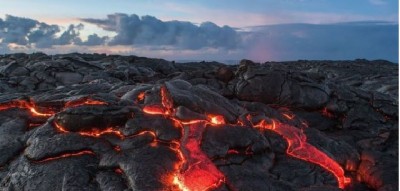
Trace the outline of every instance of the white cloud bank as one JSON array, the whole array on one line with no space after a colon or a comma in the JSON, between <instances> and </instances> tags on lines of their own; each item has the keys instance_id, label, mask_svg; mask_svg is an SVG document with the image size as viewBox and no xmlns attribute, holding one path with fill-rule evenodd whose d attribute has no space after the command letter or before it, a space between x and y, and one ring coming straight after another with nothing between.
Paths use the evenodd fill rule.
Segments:
<instances>
[{"instance_id":1,"label":"white cloud bank","mask_svg":"<svg viewBox=\"0 0 400 191\"><path fill-rule=\"evenodd\" d=\"M151 16L140 17L136 15L118 14L112 14L103 19L86 18L81 20L84 24L69 25L64 31L59 25L51 25L28 18L23 18L7 15L4 19L0 19L0 54L16 52L29 52L40 51L52 54L60 53L77 52L119 54L135 54L141 56L155 57L173 60L238 60L244 58L262 61L272 60L323 59L337 60L363 58L370 59L385 59L394 62L398 62L398 24L387 22L355 22L327 24L282 24L243 28L234 28L227 26L219 26L210 22L199 24L181 21L163 21ZM105 30L110 31L116 35L108 36L101 36L85 31L85 24L93 24ZM82 31L90 36L81 37Z\"/></svg>"}]
</instances>

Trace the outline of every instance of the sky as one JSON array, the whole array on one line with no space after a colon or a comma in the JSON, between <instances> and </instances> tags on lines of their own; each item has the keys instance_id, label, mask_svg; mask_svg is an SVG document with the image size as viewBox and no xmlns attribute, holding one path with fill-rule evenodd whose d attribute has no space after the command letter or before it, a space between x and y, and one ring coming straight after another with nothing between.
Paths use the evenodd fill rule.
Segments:
<instances>
[{"instance_id":1,"label":"sky","mask_svg":"<svg viewBox=\"0 0 400 191\"><path fill-rule=\"evenodd\" d=\"M398 0L254 0L250 1L240 0L195 0L191 1L177 0L168 1L158 0L139 0L135 1L121 0L108 1L98 0L71 0L67 1L29 0L0 0L0 53L27 52L44 52L50 54L77 52L117 54L130 54L174 60L237 60L245 58L260 61L273 61L307 59L323 60L328 59L338 60L364 58L369 59L384 59L398 63Z\"/></svg>"}]
</instances>

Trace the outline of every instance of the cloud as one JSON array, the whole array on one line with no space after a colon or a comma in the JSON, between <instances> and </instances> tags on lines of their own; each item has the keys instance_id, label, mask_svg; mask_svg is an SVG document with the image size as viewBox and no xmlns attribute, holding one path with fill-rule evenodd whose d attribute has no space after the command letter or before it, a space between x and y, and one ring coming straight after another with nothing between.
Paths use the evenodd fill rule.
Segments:
<instances>
[{"instance_id":1,"label":"cloud","mask_svg":"<svg viewBox=\"0 0 400 191\"><path fill-rule=\"evenodd\" d=\"M100 45L104 45L105 43L105 42L110 38L106 36L102 37L101 37L96 34L91 34L90 36L89 34L87 41L79 43L77 44L81 45L92 46Z\"/></svg>"},{"instance_id":2,"label":"cloud","mask_svg":"<svg viewBox=\"0 0 400 191\"><path fill-rule=\"evenodd\" d=\"M29 40L28 38L31 30L35 28L39 23L39 22L31 19L16 17L8 15L6 15L6 19L4 21L0 19L1 20L0 25L0 38L2 38L2 43L15 43L21 45L25 45L29 44ZM37 36L49 35L47 34L41 33L43 34L32 34L33 39L38 40ZM50 26L41 26L47 28Z\"/></svg>"},{"instance_id":3,"label":"cloud","mask_svg":"<svg viewBox=\"0 0 400 191\"><path fill-rule=\"evenodd\" d=\"M100 36L85 28L83 24L74 25L64 28L57 25L51 25L31 19L7 15L5 19L0 19L0 54L16 52L29 52L40 51L51 54L75 52L116 54L133 54L142 56L162 58L173 60L239 60L245 58L259 61L311 59L320 60L337 60L363 58L370 59L385 59L394 62L398 62L398 23L369 21L326 24L286 24L268 25L236 29L226 26L221 27L211 22L204 22L198 25L190 22L176 21L162 21L154 17L122 14L113 14L104 19L81 19L86 23L93 24L105 30L112 31L114 35Z\"/></svg>"},{"instance_id":4,"label":"cloud","mask_svg":"<svg viewBox=\"0 0 400 191\"><path fill-rule=\"evenodd\" d=\"M82 24L75 25L71 25L64 31L62 31L60 26L56 25L50 25L36 20L8 15L7 14L4 20L0 18L0 37L1 43L6 45L11 44L18 46L22 46L40 48L50 48L55 45L69 45L73 44L86 45L97 45L103 43L105 38L95 35L89 37L87 41L82 42L79 31L84 29ZM3 50L6 48L2 48Z\"/></svg>"},{"instance_id":5,"label":"cloud","mask_svg":"<svg viewBox=\"0 0 400 191\"><path fill-rule=\"evenodd\" d=\"M236 49L240 43L240 36L234 29L228 26L220 27L211 22L204 22L198 25L189 22L177 21L162 21L152 16L144 16L140 17L134 14L133 15L121 14L112 14L107 16L107 19L97 19L87 18L81 19L81 21L97 25L98 26L105 30L116 32L118 34L110 40L109 45L133 45L137 46L150 45L156 46L161 45L169 46L180 49L188 49L195 50L207 47L208 48L215 48Z\"/></svg>"}]
</instances>

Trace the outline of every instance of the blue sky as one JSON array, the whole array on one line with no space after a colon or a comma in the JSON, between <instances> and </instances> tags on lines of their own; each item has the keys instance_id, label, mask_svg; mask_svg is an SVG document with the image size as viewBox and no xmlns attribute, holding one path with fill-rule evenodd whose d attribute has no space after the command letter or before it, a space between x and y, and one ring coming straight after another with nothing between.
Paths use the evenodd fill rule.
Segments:
<instances>
[{"instance_id":1,"label":"blue sky","mask_svg":"<svg viewBox=\"0 0 400 191\"><path fill-rule=\"evenodd\" d=\"M398 52L398 44L391 41L398 42L398 0L254 0L250 1L238 0L196 0L192 1L176 0L169 1L157 0L139 0L135 1L121 0L108 1L94 0L71 0L67 1L29 0L0 0L0 17L6 24L0 25L0 53L43 51L49 53L64 53L72 51L101 52L109 53L132 54L170 59L206 59L225 60L246 58L264 60L311 59L353 59L363 57L370 59L386 59L397 62ZM60 27L58 32L42 34L37 32L31 36L32 30L48 30L45 25L40 29L33 27L23 33L10 22L17 22L21 25L27 22L9 17L7 21L7 14L18 18L22 17ZM349 27L335 24L354 21L363 22L362 26ZM265 25L286 25L291 27L260 28L255 31L255 27ZM337 37L337 42L329 40L329 35L336 35L339 30L343 37ZM140 27L132 25L132 21L138 21L132 14L138 15ZM250 52L255 42L263 42L263 45L257 44L258 49ZM369 30L369 34L358 35L355 31L362 33L363 29ZM152 15L146 20L139 20L146 15ZM200 25L205 22L213 22L217 27L210 24ZM374 47L375 54L370 51L366 47ZM296 47L308 46L306 51ZM299 26L292 23L313 24ZM116 26L116 22L125 22L125 24ZM17 40L17 33L24 36ZM162 29L168 32L160 32L155 29ZM69 24L74 24L74 28L69 28ZM283 34L276 37L270 34ZM237 46L233 46L231 42L236 42ZM5 28L14 26L13 30ZM184 31L176 32L183 27ZM291 44L288 39L297 43ZM230 28L222 28L225 24ZM191 26L184 22L191 22ZM84 25L78 27L79 22ZM355 43L364 45L359 47ZM291 54L282 54L286 51ZM317 31L323 31L320 35ZM328 53L334 50L334 54ZM28 38L28 42L23 41ZM57 51L52 47L57 47Z\"/></svg>"},{"instance_id":2,"label":"blue sky","mask_svg":"<svg viewBox=\"0 0 400 191\"><path fill-rule=\"evenodd\" d=\"M228 24L232 26L239 27L248 26L248 24L241 19L231 20L232 16L237 17L246 17L250 16L257 17L256 21L250 21L249 24L257 24L261 25L268 24L291 23L324 23L354 21L367 20L375 20L398 21L398 0L322 0L252 0L251 2L243 0L206 0L198 1L174 0L170 1L156 0L140 0L136 1L118 0L111 1L89 0L52 1L42 0L17 0L11 1L3 0L1 1L0 13L26 17L42 20L60 19L89 18L99 18L103 17L107 14L118 13L122 13L142 15L151 15L163 20L187 20L193 22L199 22L210 21L221 25Z\"/></svg>"}]
</instances>

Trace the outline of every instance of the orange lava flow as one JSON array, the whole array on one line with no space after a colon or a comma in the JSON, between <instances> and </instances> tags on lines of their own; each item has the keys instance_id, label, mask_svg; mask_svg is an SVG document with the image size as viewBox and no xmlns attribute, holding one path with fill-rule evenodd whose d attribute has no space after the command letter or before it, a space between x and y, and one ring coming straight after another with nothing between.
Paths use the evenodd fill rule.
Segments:
<instances>
[{"instance_id":1,"label":"orange lava flow","mask_svg":"<svg viewBox=\"0 0 400 191\"><path fill-rule=\"evenodd\" d=\"M147 105L143 108L143 112L144 112L151 115L169 115L169 112L164 108L160 106L156 105Z\"/></svg>"},{"instance_id":2,"label":"orange lava flow","mask_svg":"<svg viewBox=\"0 0 400 191\"><path fill-rule=\"evenodd\" d=\"M13 101L5 103L0 104L0 111L9 109L13 108L17 108L26 109L34 116L41 117L49 117L55 114L53 111L49 111L45 112L38 111L37 106L32 102L24 100L13 100Z\"/></svg>"},{"instance_id":3,"label":"orange lava flow","mask_svg":"<svg viewBox=\"0 0 400 191\"><path fill-rule=\"evenodd\" d=\"M174 178L173 183L176 185L182 190L199 191L203 191L219 187L221 183L223 183L225 179L224 175L220 172L214 164L200 148L201 136L207 123L203 122L198 122L200 123L190 124L185 127L188 128L188 136L181 141L181 148L185 157L185 161L183 163L179 172Z\"/></svg>"},{"instance_id":4,"label":"orange lava flow","mask_svg":"<svg viewBox=\"0 0 400 191\"><path fill-rule=\"evenodd\" d=\"M346 177L343 168L334 160L327 155L310 144L306 142L306 135L299 129L289 125L278 123L273 120L273 124L266 124L264 120L255 126L264 129L268 129L273 131L282 136L288 143L287 154L293 157L313 163L318 165L322 167L333 174L337 178L339 188L344 189L346 185L350 184L351 180L350 178Z\"/></svg>"},{"instance_id":5,"label":"orange lava flow","mask_svg":"<svg viewBox=\"0 0 400 191\"><path fill-rule=\"evenodd\" d=\"M87 97L82 98L77 100L70 101L65 103L64 107L76 107L86 105L106 105L109 103L101 101L92 99Z\"/></svg>"},{"instance_id":6,"label":"orange lava flow","mask_svg":"<svg viewBox=\"0 0 400 191\"><path fill-rule=\"evenodd\" d=\"M81 151L73 153L66 153L58 156L52 157L51 157L41 160L35 162L46 162L54 160L56 160L64 158L79 156L84 155L95 155L95 153L93 151L89 150L85 150Z\"/></svg>"}]
</instances>

